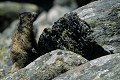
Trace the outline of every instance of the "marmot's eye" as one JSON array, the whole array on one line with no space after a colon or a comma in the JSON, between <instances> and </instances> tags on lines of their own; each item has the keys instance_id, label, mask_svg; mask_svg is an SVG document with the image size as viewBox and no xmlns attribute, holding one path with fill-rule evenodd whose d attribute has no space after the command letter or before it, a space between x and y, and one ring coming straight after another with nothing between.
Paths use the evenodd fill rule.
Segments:
<instances>
[{"instance_id":1,"label":"marmot's eye","mask_svg":"<svg viewBox=\"0 0 120 80\"><path fill-rule=\"evenodd\" d=\"M20 15L21 20L24 16L22 15Z\"/></svg>"},{"instance_id":2,"label":"marmot's eye","mask_svg":"<svg viewBox=\"0 0 120 80\"><path fill-rule=\"evenodd\" d=\"M31 14L29 14L28 17L31 17Z\"/></svg>"}]
</instances>

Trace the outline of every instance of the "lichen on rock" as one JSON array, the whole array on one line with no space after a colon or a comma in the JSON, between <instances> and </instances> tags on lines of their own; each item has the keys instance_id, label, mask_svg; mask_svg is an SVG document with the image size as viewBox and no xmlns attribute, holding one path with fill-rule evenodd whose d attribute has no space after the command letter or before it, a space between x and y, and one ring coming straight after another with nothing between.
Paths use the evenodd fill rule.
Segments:
<instances>
[{"instance_id":1,"label":"lichen on rock","mask_svg":"<svg viewBox=\"0 0 120 80\"><path fill-rule=\"evenodd\" d=\"M108 54L108 53L105 52L104 49L95 42L92 39L89 35L92 33L92 30L90 26L85 21L81 20L77 14L78 13L71 12L66 14L61 18L57 21L56 21L52 27L53 28L48 28L44 29L43 33L40 36L38 44L39 53L42 55L53 50L58 49L67 50L72 51L81 55L87 59L89 60L94 59L101 56Z\"/></svg>"},{"instance_id":2,"label":"lichen on rock","mask_svg":"<svg viewBox=\"0 0 120 80\"><path fill-rule=\"evenodd\" d=\"M39 49L39 53L41 53L41 55L45 54L47 52L51 51L55 49L60 49L73 51L77 53L81 53L82 47L86 45L87 36L90 32L90 27L86 24L88 23L86 23L78 17L76 13L68 13L70 14L65 14L64 17L61 18L57 21L56 21L52 27L53 28L46 28L42 34L40 36L38 45Z\"/></svg>"},{"instance_id":3,"label":"lichen on rock","mask_svg":"<svg viewBox=\"0 0 120 80\"><path fill-rule=\"evenodd\" d=\"M58 49L56 50L55 50L45 54L46 55L41 56L24 68L12 74L10 74L4 78L7 80L50 80L65 72L67 72L69 70L74 69L74 68L83 64L89 61L87 60L81 56L73 52L69 51L67 51Z\"/></svg>"}]
</instances>

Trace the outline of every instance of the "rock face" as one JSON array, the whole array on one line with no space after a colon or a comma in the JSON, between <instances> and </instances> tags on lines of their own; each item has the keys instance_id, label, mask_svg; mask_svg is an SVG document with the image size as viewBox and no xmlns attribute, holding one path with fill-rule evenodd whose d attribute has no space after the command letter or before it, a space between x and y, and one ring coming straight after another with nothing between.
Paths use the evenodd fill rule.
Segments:
<instances>
[{"instance_id":1,"label":"rock face","mask_svg":"<svg viewBox=\"0 0 120 80\"><path fill-rule=\"evenodd\" d=\"M57 21L60 17L64 16L64 14L69 12L72 11L67 8L63 7L62 7L58 5L56 5L52 7L49 11L47 16L48 24L49 22L52 26L56 20Z\"/></svg>"},{"instance_id":2,"label":"rock face","mask_svg":"<svg viewBox=\"0 0 120 80\"><path fill-rule=\"evenodd\" d=\"M60 49L53 51L44 55L40 57L30 64L24 68L13 74L11 74L5 78L3 79L10 80L14 80L12 79L17 80L50 80L59 75L78 66L82 64L87 62L87 60L81 56L70 51L68 51L58 50Z\"/></svg>"},{"instance_id":3,"label":"rock face","mask_svg":"<svg viewBox=\"0 0 120 80\"><path fill-rule=\"evenodd\" d=\"M67 72L65 74L59 75L61 76L54 78L56 79L51 79L54 80L119 80L120 78L120 68L119 70L120 66L120 53L116 54L114 54L102 57L91 61L76 68Z\"/></svg>"},{"instance_id":4,"label":"rock face","mask_svg":"<svg viewBox=\"0 0 120 80\"><path fill-rule=\"evenodd\" d=\"M109 54L103 49L98 44L91 40L91 38L89 38L89 36L91 33L92 32L89 25L84 21L79 18L76 13L68 13L70 14L65 14L65 16L61 18L57 21L56 21L52 27L53 28L46 28L40 36L38 44L39 53L42 55L46 53L56 49L69 50L79 54L85 57L85 58L90 60L104 55Z\"/></svg>"},{"instance_id":5,"label":"rock face","mask_svg":"<svg viewBox=\"0 0 120 80\"><path fill-rule=\"evenodd\" d=\"M93 27L93 32L91 36L93 37L96 42L100 45L107 51L112 53L116 53L120 52L120 26L119 28L120 24L120 0L100 0L93 2L74 11L78 13L80 18L83 19L89 24Z\"/></svg>"}]
</instances>

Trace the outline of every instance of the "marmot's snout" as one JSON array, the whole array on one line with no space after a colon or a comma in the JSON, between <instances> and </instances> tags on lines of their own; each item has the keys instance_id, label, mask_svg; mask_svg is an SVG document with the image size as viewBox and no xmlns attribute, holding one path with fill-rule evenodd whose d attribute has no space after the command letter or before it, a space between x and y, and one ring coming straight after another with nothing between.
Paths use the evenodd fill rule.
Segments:
<instances>
[{"instance_id":1,"label":"marmot's snout","mask_svg":"<svg viewBox=\"0 0 120 80\"><path fill-rule=\"evenodd\" d=\"M39 13L33 12L32 13L31 12L32 16L36 17L38 14Z\"/></svg>"},{"instance_id":2,"label":"marmot's snout","mask_svg":"<svg viewBox=\"0 0 120 80\"><path fill-rule=\"evenodd\" d=\"M38 18L38 13L34 12L31 13L31 14L34 19L36 20L37 16Z\"/></svg>"}]
</instances>

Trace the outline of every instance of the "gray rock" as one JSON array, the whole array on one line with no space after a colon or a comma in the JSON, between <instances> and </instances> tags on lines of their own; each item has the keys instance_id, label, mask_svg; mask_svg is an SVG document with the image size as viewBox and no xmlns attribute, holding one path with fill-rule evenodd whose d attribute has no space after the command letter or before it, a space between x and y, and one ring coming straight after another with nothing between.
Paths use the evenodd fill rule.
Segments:
<instances>
[{"instance_id":1,"label":"gray rock","mask_svg":"<svg viewBox=\"0 0 120 80\"><path fill-rule=\"evenodd\" d=\"M54 25L52 24L56 21L66 13L70 12L71 10L65 7L62 7L58 5L53 6L51 9L50 9L48 13L47 18L49 24Z\"/></svg>"},{"instance_id":2,"label":"gray rock","mask_svg":"<svg viewBox=\"0 0 120 80\"><path fill-rule=\"evenodd\" d=\"M4 76L8 75L8 74L10 71L10 66L12 65L12 61L11 61L10 57L9 53L10 55L10 49L6 42L8 40L4 40L2 41L3 37L2 39L0 39L2 42L1 42L0 43L0 78L4 77ZM2 43L4 44L1 45L1 43Z\"/></svg>"},{"instance_id":3,"label":"gray rock","mask_svg":"<svg viewBox=\"0 0 120 80\"><path fill-rule=\"evenodd\" d=\"M78 6L77 2L75 1L77 0L54 0L54 5L59 5L63 7L66 7L72 10L76 9Z\"/></svg>"},{"instance_id":4,"label":"gray rock","mask_svg":"<svg viewBox=\"0 0 120 80\"><path fill-rule=\"evenodd\" d=\"M33 25L36 27L38 27L42 25L48 24L47 17L47 12L44 11L43 13L42 11L36 20Z\"/></svg>"},{"instance_id":5,"label":"gray rock","mask_svg":"<svg viewBox=\"0 0 120 80\"><path fill-rule=\"evenodd\" d=\"M19 20L18 22L18 20L14 20L10 25L9 27L4 30L2 34L9 38L11 38L13 34L17 28Z\"/></svg>"},{"instance_id":6,"label":"gray rock","mask_svg":"<svg viewBox=\"0 0 120 80\"><path fill-rule=\"evenodd\" d=\"M42 56L38 58L33 62L29 64L29 65L22 69L14 73L9 75L5 78L3 79L10 80L14 80L12 79L17 80L49 80L63 73L76 67L76 66L80 66L82 64L87 62L87 60L81 56L74 53L70 51L65 51L61 50L57 49L59 50L55 50Z\"/></svg>"},{"instance_id":7,"label":"gray rock","mask_svg":"<svg viewBox=\"0 0 120 80\"><path fill-rule=\"evenodd\" d=\"M91 36L99 45L103 46L105 50L110 52L112 53L116 53L120 52L120 27L119 29L120 23L120 9L119 11L120 5L120 0L100 0L93 2L74 11L78 13L80 18L84 20L93 27L93 31L94 31ZM107 48L110 46L112 47L112 51L111 48ZM106 47L107 45L108 47Z\"/></svg>"},{"instance_id":8,"label":"gray rock","mask_svg":"<svg viewBox=\"0 0 120 80\"><path fill-rule=\"evenodd\" d=\"M60 76L53 79L51 80L120 80L120 68L119 70L120 66L120 53L115 53L117 54L113 54L109 55L93 60L82 65L61 75Z\"/></svg>"},{"instance_id":9,"label":"gray rock","mask_svg":"<svg viewBox=\"0 0 120 80\"><path fill-rule=\"evenodd\" d=\"M27 10L27 12L31 11L35 11L38 10L38 6L34 5L35 4L25 3L20 3L14 2L6 1L4 2L0 2L0 8L1 12L0 10L0 15L4 15L10 13L19 13L26 12ZM14 15L14 16L16 15L12 14L10 15Z\"/></svg>"},{"instance_id":10,"label":"gray rock","mask_svg":"<svg viewBox=\"0 0 120 80\"><path fill-rule=\"evenodd\" d=\"M33 26L34 24L34 29L36 32L36 39L38 42L39 38L39 37L42 33L44 29L49 27L50 25L47 19L47 14L48 16L47 12L42 12L38 17L34 23Z\"/></svg>"},{"instance_id":11,"label":"gray rock","mask_svg":"<svg viewBox=\"0 0 120 80\"><path fill-rule=\"evenodd\" d=\"M3 50L2 48L4 48L4 50L9 50L10 48L11 42L11 38L13 34L17 28L18 20L16 20L12 22L9 27L4 30L3 33L0 34L0 49ZM2 55L1 54L1 56L2 56Z\"/></svg>"},{"instance_id":12,"label":"gray rock","mask_svg":"<svg viewBox=\"0 0 120 80\"><path fill-rule=\"evenodd\" d=\"M11 23L10 27L9 27L5 30L4 31L1 35L0 33L0 78L1 78L9 74L12 63L10 56L10 50L11 40L12 34L13 34L17 27L16 28L18 21L16 20L14 21L12 22L14 23Z\"/></svg>"}]
</instances>

